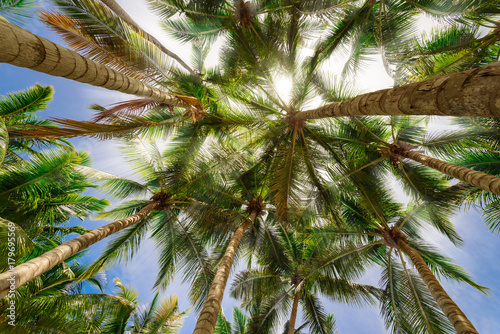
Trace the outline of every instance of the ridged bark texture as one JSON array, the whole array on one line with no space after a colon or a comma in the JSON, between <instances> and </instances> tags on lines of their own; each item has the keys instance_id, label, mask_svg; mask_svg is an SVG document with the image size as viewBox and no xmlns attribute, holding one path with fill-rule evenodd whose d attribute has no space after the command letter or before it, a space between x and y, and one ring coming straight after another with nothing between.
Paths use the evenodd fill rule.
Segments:
<instances>
[{"instance_id":1,"label":"ridged bark texture","mask_svg":"<svg viewBox=\"0 0 500 334\"><path fill-rule=\"evenodd\" d=\"M346 116L385 115L422 115L455 116L500 117L500 62L495 62L484 67L436 77L417 83L413 83L394 88L381 90L361 95L347 100L326 105L316 109L299 112L295 116L295 120L313 119Z\"/></svg>"},{"instance_id":2,"label":"ridged bark texture","mask_svg":"<svg viewBox=\"0 0 500 334\"><path fill-rule=\"evenodd\" d=\"M456 330L458 334L479 334L479 333L461 310L449 296L436 278L418 252L401 239L396 241L398 246L405 254L409 256L429 290L431 294L443 312L447 317Z\"/></svg>"},{"instance_id":3,"label":"ridged bark texture","mask_svg":"<svg viewBox=\"0 0 500 334\"><path fill-rule=\"evenodd\" d=\"M104 4L114 12L120 19L128 24L132 27L137 31L144 35L149 41L162 50L166 54L177 61L180 65L190 72L192 75L196 75L196 72L192 69L176 54L167 49L162 43L153 36L144 31L128 14L116 1L112 0L101 0Z\"/></svg>"},{"instance_id":4,"label":"ridged bark texture","mask_svg":"<svg viewBox=\"0 0 500 334\"><path fill-rule=\"evenodd\" d=\"M218 268L212 284L209 291L208 295L196 324L193 334L213 334L215 327L224 292L237 249L244 233L256 218L257 214L253 212L249 215L249 220L240 225L236 230L229 244Z\"/></svg>"},{"instance_id":5,"label":"ridged bark texture","mask_svg":"<svg viewBox=\"0 0 500 334\"><path fill-rule=\"evenodd\" d=\"M500 195L500 178L492 175L447 163L437 159L412 151L405 151L400 154L407 158L411 159L443 173L480 188L495 194Z\"/></svg>"},{"instance_id":6,"label":"ridged bark texture","mask_svg":"<svg viewBox=\"0 0 500 334\"><path fill-rule=\"evenodd\" d=\"M62 77L88 84L105 88L150 99L173 106L189 108L191 106L180 97L169 94L163 91L145 84L136 79L127 76L109 67L86 58L73 51L53 43L46 39L33 34L23 29L9 23L0 21L0 62L11 64L16 66L28 68L33 70L55 76Z\"/></svg>"},{"instance_id":7,"label":"ridged bark texture","mask_svg":"<svg viewBox=\"0 0 500 334\"><path fill-rule=\"evenodd\" d=\"M291 315L289 321L289 325L288 334L294 334L295 332L295 324L298 310L298 306L300 298L300 292L303 282L303 281L296 287L295 291Z\"/></svg>"},{"instance_id":8,"label":"ridged bark texture","mask_svg":"<svg viewBox=\"0 0 500 334\"><path fill-rule=\"evenodd\" d=\"M159 205L156 203L150 203L136 214L121 220L116 221L91 231L85 234L75 238L45 253L38 257L17 266L13 269L1 274L0 275L0 299L4 297L8 294L11 284L7 279L15 278L15 287L16 289L49 270L58 264L69 258L84 249L114 233L124 229L142 220Z\"/></svg>"}]
</instances>

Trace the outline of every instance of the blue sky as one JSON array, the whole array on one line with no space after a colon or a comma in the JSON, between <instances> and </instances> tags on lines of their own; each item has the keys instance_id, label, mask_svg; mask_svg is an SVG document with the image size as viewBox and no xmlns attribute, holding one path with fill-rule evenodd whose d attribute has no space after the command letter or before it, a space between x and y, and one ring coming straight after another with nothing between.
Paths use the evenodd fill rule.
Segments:
<instances>
[{"instance_id":1,"label":"blue sky","mask_svg":"<svg viewBox=\"0 0 500 334\"><path fill-rule=\"evenodd\" d=\"M465 246L460 249L454 247L436 232L429 231L429 239L472 274L477 282L491 289L490 296L486 296L468 286L445 282L443 284L451 296L474 324L480 333L497 333L500 326L500 301L498 297L498 289L500 273L500 265L496 257L500 250L498 236L490 233L484 225L478 213L472 212L468 214L458 214L454 220L458 231L465 241ZM0 64L0 94L24 89L37 83L54 86L55 90L54 100L40 117L57 117L87 120L94 114L87 108L91 103L105 105L129 99L130 96L51 76L5 64ZM108 272L108 291L112 291L112 278L119 277L124 285L131 285L138 290L141 302L148 303L153 297L152 288L157 268L154 244L146 240L132 261L126 265L115 268ZM339 333L345 334L370 333L385 333L383 322L378 318L379 308L353 308L324 300L328 312L335 312ZM113 141L100 142L86 138L73 140L78 149L91 151L94 161L94 167L125 177L132 175L124 165ZM118 1L138 22L147 24L148 31L157 32L156 23L145 12L142 1ZM179 294L180 307L183 311L191 306L187 299L187 285L183 285L179 277L163 294ZM54 35L37 22L30 25L27 29L60 44L64 44ZM196 313L192 310L186 321L181 333L191 333L194 326ZM108 241L104 240L90 248L88 259L94 259ZM374 270L360 280L364 283L378 284L378 272ZM226 296L223 303L223 307L228 318L236 301ZM87 228L95 228L105 223L101 221L85 221L80 224ZM185 55L190 48L169 44L179 55ZM373 87L387 84L377 79Z\"/></svg>"}]
</instances>

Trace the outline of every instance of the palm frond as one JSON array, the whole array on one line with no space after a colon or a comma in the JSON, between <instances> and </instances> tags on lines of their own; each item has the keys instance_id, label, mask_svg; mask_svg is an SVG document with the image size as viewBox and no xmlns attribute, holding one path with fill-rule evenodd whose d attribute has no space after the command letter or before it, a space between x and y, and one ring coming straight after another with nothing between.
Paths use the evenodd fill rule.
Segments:
<instances>
[{"instance_id":1,"label":"palm frond","mask_svg":"<svg viewBox=\"0 0 500 334\"><path fill-rule=\"evenodd\" d=\"M310 293L306 292L306 290L301 290L301 298L300 300L302 305L303 313L304 320L308 322L311 332L322 334L332 334L329 331L326 311L318 297Z\"/></svg>"},{"instance_id":2,"label":"palm frond","mask_svg":"<svg viewBox=\"0 0 500 334\"><path fill-rule=\"evenodd\" d=\"M38 1L34 0L5 0L0 5L0 19L8 21L17 25L22 26L26 24L32 17L36 11L39 6Z\"/></svg>"},{"instance_id":3,"label":"palm frond","mask_svg":"<svg viewBox=\"0 0 500 334\"><path fill-rule=\"evenodd\" d=\"M385 287L385 291L382 296L381 313L386 323L386 327L393 333L454 333L454 329L437 305L423 282L415 272L411 271L407 274L401 265L397 264L392 261L391 265L383 273L381 284ZM411 289L413 285L415 292ZM428 327L430 323L431 328Z\"/></svg>"},{"instance_id":4,"label":"palm frond","mask_svg":"<svg viewBox=\"0 0 500 334\"><path fill-rule=\"evenodd\" d=\"M52 99L54 91L53 86L45 86L38 84L27 89L17 92L8 94L0 99L0 116L4 118L12 117L22 113L33 113L45 109Z\"/></svg>"},{"instance_id":5,"label":"palm frond","mask_svg":"<svg viewBox=\"0 0 500 334\"><path fill-rule=\"evenodd\" d=\"M227 320L225 316L224 315L222 307L221 306L215 327L214 334L233 334L231 322Z\"/></svg>"}]
</instances>

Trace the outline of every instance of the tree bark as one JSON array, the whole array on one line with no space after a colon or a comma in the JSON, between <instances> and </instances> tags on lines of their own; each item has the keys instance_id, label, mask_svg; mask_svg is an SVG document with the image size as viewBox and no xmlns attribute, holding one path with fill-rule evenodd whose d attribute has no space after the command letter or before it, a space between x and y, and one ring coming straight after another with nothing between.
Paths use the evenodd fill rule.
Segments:
<instances>
[{"instance_id":1,"label":"tree bark","mask_svg":"<svg viewBox=\"0 0 500 334\"><path fill-rule=\"evenodd\" d=\"M315 119L331 117L377 115L422 115L455 116L496 117L500 116L500 62L496 62L483 67L447 75L437 76L419 83L413 83L394 88L381 90L365 94L346 100L326 105L316 109L298 112L294 117L295 120Z\"/></svg>"},{"instance_id":2,"label":"tree bark","mask_svg":"<svg viewBox=\"0 0 500 334\"><path fill-rule=\"evenodd\" d=\"M208 295L196 324L193 334L212 334L214 331L225 288L235 256L236 251L244 233L256 218L257 214L254 210L250 215L248 220L239 226L235 232L228 246L220 264L209 291Z\"/></svg>"},{"instance_id":3,"label":"tree bark","mask_svg":"<svg viewBox=\"0 0 500 334\"><path fill-rule=\"evenodd\" d=\"M300 297L300 293L302 285L303 285L303 281L298 284L295 290L294 299L292 307L292 310L289 322L289 325L288 334L294 334L295 332L295 325L298 309L298 305Z\"/></svg>"},{"instance_id":4,"label":"tree bark","mask_svg":"<svg viewBox=\"0 0 500 334\"><path fill-rule=\"evenodd\" d=\"M449 296L436 278L418 252L408 244L399 238L396 243L402 251L409 256L429 290L431 294L443 312L447 317L456 330L458 334L479 334L475 328L465 315Z\"/></svg>"},{"instance_id":5,"label":"tree bark","mask_svg":"<svg viewBox=\"0 0 500 334\"><path fill-rule=\"evenodd\" d=\"M422 154L414 151L402 151L401 155L409 159L416 161L429 167L438 170L443 173L480 188L495 194L500 195L500 178L492 175L447 163L440 160Z\"/></svg>"},{"instance_id":6,"label":"tree bark","mask_svg":"<svg viewBox=\"0 0 500 334\"><path fill-rule=\"evenodd\" d=\"M62 77L88 84L105 88L154 100L172 106L188 108L193 106L192 102L195 98L173 95L169 94L163 91L145 84L136 79L127 76L105 65L97 63L80 55L73 51L53 43L46 39L33 34L23 29L9 23L0 21L0 62L11 64L16 66L28 68L33 70L55 76Z\"/></svg>"},{"instance_id":7,"label":"tree bark","mask_svg":"<svg viewBox=\"0 0 500 334\"><path fill-rule=\"evenodd\" d=\"M0 274L0 299L6 296L12 288L16 289L35 278L84 249L114 233L124 229L142 220L151 212L157 208L158 203L150 203L136 214L121 220L115 221L71 240L45 253L38 257L19 265L4 273Z\"/></svg>"},{"instance_id":8,"label":"tree bark","mask_svg":"<svg viewBox=\"0 0 500 334\"><path fill-rule=\"evenodd\" d=\"M128 24L143 35L152 43L159 48L166 54L177 61L180 65L190 72L193 76L198 74L177 55L169 50L158 40L153 36L143 30L128 14L116 1L112 0L100 0L109 8L122 20Z\"/></svg>"}]
</instances>

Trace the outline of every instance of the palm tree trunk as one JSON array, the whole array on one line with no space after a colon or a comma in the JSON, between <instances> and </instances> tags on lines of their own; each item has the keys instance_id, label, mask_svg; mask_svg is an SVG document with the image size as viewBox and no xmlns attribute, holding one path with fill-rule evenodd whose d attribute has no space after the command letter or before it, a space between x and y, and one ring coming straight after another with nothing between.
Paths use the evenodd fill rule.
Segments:
<instances>
[{"instance_id":1,"label":"palm tree trunk","mask_svg":"<svg viewBox=\"0 0 500 334\"><path fill-rule=\"evenodd\" d=\"M397 87L364 94L347 100L326 105L316 109L298 112L294 117L296 121L300 120L347 116L384 115L422 115L455 116L500 117L500 97L498 93L500 82L500 62L495 62L484 67L432 78L419 83L413 83Z\"/></svg>"},{"instance_id":2,"label":"palm tree trunk","mask_svg":"<svg viewBox=\"0 0 500 334\"><path fill-rule=\"evenodd\" d=\"M225 288L235 256L236 251L244 233L256 218L258 212L252 211L249 217L249 219L239 226L235 232L228 246L220 264L209 291L208 295L196 324L193 334L212 334L214 331L220 307L222 301Z\"/></svg>"},{"instance_id":3,"label":"palm tree trunk","mask_svg":"<svg viewBox=\"0 0 500 334\"><path fill-rule=\"evenodd\" d=\"M154 202L147 205L136 214L121 220L118 220L75 238L25 263L19 265L4 273L0 274L0 299L4 297L8 294L11 287L16 289L35 278L84 249L114 233L124 229L144 219L147 215L158 207L158 203Z\"/></svg>"},{"instance_id":4,"label":"palm tree trunk","mask_svg":"<svg viewBox=\"0 0 500 334\"><path fill-rule=\"evenodd\" d=\"M177 55L169 50L158 40L153 36L143 30L128 14L116 1L112 0L101 0L104 4L114 12L120 19L128 24L148 39L151 42L169 56L174 59L183 67L187 70L193 75L197 75L198 74Z\"/></svg>"},{"instance_id":5,"label":"palm tree trunk","mask_svg":"<svg viewBox=\"0 0 500 334\"><path fill-rule=\"evenodd\" d=\"M53 43L46 39L33 34L23 29L9 23L0 21L0 62L6 63L21 67L29 68L33 70L55 76L62 77L88 84L105 88L154 100L168 105L188 108L192 106L189 101L195 98L167 94L163 91L145 84L136 79L127 76L109 67L86 58L73 51Z\"/></svg>"},{"instance_id":6,"label":"palm tree trunk","mask_svg":"<svg viewBox=\"0 0 500 334\"><path fill-rule=\"evenodd\" d=\"M397 245L402 251L409 256L428 288L433 297L439 306L456 330L458 334L479 334L472 324L465 315L446 292L428 267L424 260L417 251L404 241L401 239L397 239Z\"/></svg>"},{"instance_id":7,"label":"palm tree trunk","mask_svg":"<svg viewBox=\"0 0 500 334\"><path fill-rule=\"evenodd\" d=\"M495 194L500 195L500 178L495 176L484 173L479 171L475 171L467 168L454 165L422 154L414 151L405 150L405 151L398 153L407 158L416 161L429 167L438 170L443 173L480 188Z\"/></svg>"},{"instance_id":8,"label":"palm tree trunk","mask_svg":"<svg viewBox=\"0 0 500 334\"><path fill-rule=\"evenodd\" d=\"M293 302L291 316L290 315L288 334L294 334L295 332L295 325L298 309L298 305L300 297L300 291L303 284L302 280L297 287L295 289L294 300Z\"/></svg>"}]
</instances>

